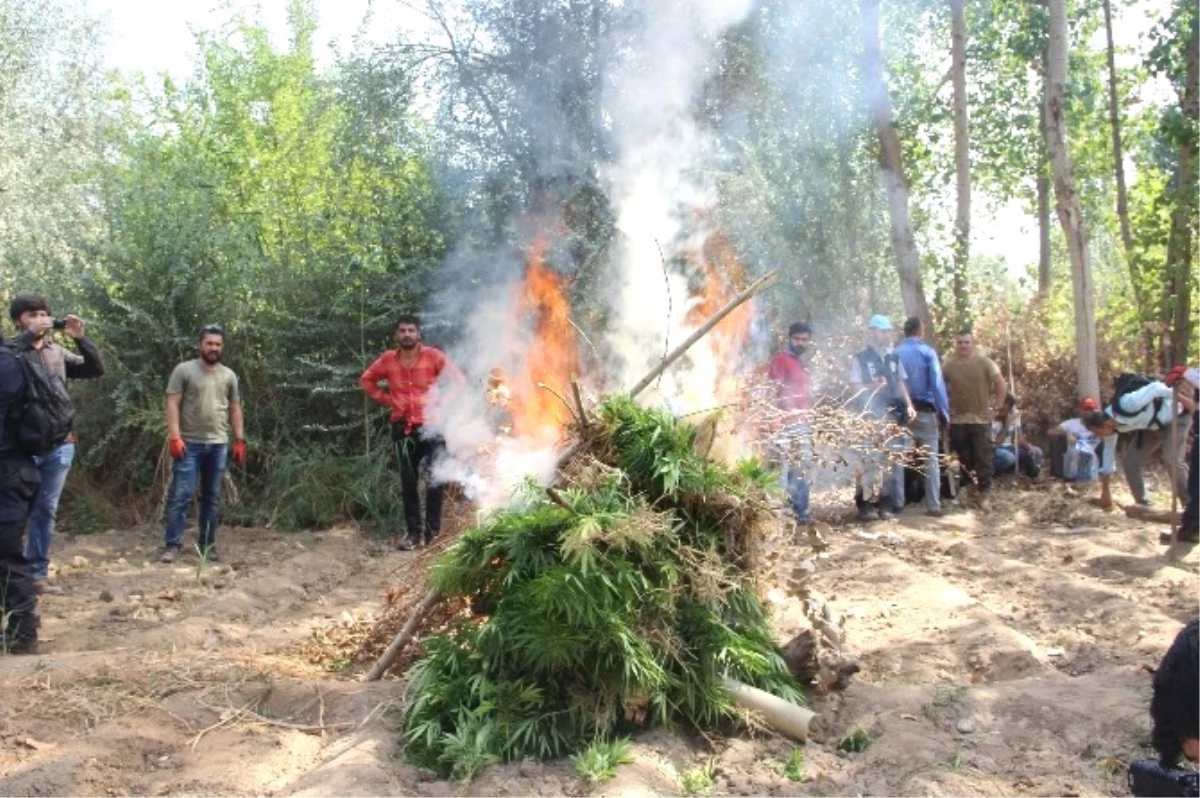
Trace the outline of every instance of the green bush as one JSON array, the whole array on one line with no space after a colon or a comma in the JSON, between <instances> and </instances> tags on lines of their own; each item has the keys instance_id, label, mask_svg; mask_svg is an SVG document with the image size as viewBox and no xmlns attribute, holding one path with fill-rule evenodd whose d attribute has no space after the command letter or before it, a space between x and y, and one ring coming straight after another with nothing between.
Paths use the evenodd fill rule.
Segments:
<instances>
[{"instance_id":1,"label":"green bush","mask_svg":"<svg viewBox=\"0 0 1200 798\"><path fill-rule=\"evenodd\" d=\"M252 504L245 503L231 509L229 521L246 525L269 525L288 530L326 528L348 519L367 522L383 533L403 528L403 511L397 476L389 447L380 447L369 454L345 456L332 447L314 445L287 449L265 468L261 484L253 487L259 498Z\"/></svg>"}]
</instances>

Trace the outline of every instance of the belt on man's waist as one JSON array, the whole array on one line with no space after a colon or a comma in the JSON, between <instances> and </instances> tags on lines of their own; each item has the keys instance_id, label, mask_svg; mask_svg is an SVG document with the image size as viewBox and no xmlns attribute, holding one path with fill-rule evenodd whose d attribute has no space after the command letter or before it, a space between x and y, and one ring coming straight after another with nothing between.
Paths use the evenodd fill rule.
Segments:
<instances>
[{"instance_id":1,"label":"belt on man's waist","mask_svg":"<svg viewBox=\"0 0 1200 798\"><path fill-rule=\"evenodd\" d=\"M938 412L935 404L931 402L920 400L913 400L913 408L919 412Z\"/></svg>"}]
</instances>

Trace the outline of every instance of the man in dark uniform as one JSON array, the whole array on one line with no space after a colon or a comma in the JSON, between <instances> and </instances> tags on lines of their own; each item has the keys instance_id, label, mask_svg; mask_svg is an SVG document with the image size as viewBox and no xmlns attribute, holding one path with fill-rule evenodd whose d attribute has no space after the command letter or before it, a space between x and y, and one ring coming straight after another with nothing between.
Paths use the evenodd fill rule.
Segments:
<instances>
[{"instance_id":1,"label":"man in dark uniform","mask_svg":"<svg viewBox=\"0 0 1200 798\"><path fill-rule=\"evenodd\" d=\"M36 653L39 621L36 611L37 599L31 566L25 556L25 533L34 498L40 485L40 473L32 456L20 448L15 437L15 426L27 388L22 366L13 350L6 346L0 346L0 473L0 617L7 618L0 637L0 653ZM49 316L39 319L22 335L27 338L43 334L52 326L53 319Z\"/></svg>"},{"instance_id":2,"label":"man in dark uniform","mask_svg":"<svg viewBox=\"0 0 1200 798\"><path fill-rule=\"evenodd\" d=\"M868 322L866 347L851 358L850 385L858 391L855 404L868 430L862 467L855 495L860 520L871 520L876 516L885 519L903 511L905 506L903 454L907 446L908 434L898 424L907 424L917 417L905 385L907 374L893 351L893 326L887 316L875 315ZM884 440L877 440L881 431L885 431Z\"/></svg>"}]
</instances>

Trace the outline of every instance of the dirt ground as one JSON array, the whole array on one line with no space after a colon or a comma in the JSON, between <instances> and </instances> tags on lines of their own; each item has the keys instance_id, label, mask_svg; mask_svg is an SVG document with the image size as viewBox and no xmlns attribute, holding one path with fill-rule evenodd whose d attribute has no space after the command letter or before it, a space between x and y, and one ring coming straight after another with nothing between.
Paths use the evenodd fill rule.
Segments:
<instances>
[{"instance_id":1,"label":"dirt ground","mask_svg":"<svg viewBox=\"0 0 1200 798\"><path fill-rule=\"evenodd\" d=\"M59 539L53 553L62 594L43 597L44 645L36 657L0 657L0 795L559 795L1125 795L1124 763L1143 753L1148 734L1149 673L1181 625L1198 610L1197 552L1188 548L1164 556L1156 527L1097 510L1060 484L998 489L992 514L958 511L930 520L915 506L894 522L835 524L823 553L799 544L785 556L812 562L812 585L845 616L848 644L863 665L846 690L811 702L820 715L807 747L767 733L707 742L654 731L634 739L635 762L589 791L569 762L521 762L488 768L466 787L405 764L395 740L404 682L362 683L361 668L337 653L336 639L371 624L390 584L402 584L433 555L400 553L379 539L349 528L293 534L251 529L221 530L222 563L198 567L194 555L170 567L155 562L160 529L148 526ZM782 639L793 631L800 608L791 600L777 616ZM859 753L839 753L836 741L856 730L868 746Z\"/></svg>"}]
</instances>

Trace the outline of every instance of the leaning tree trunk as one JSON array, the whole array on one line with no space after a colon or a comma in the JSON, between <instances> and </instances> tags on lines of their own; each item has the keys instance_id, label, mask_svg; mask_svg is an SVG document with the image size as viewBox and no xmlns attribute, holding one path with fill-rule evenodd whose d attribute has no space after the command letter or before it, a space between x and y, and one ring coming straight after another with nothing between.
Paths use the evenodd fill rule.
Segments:
<instances>
[{"instance_id":1,"label":"leaning tree trunk","mask_svg":"<svg viewBox=\"0 0 1200 798\"><path fill-rule=\"evenodd\" d=\"M934 342L932 321L923 288L909 210L909 188L904 172L900 140L894 126L892 110L884 78L879 28L880 0L861 0L861 34L863 50L863 78L871 117L880 141L880 166L889 208L892 241L900 282L901 294L906 314L921 318L930 344Z\"/></svg>"},{"instance_id":2,"label":"leaning tree trunk","mask_svg":"<svg viewBox=\"0 0 1200 798\"><path fill-rule=\"evenodd\" d=\"M1046 104L1050 158L1053 170L1057 213L1066 238L1071 263L1075 318L1077 386L1078 397L1099 397L1097 342L1094 303L1094 286L1089 259L1087 238L1079 199L1074 186L1064 110L1064 102L1067 74L1067 25L1065 0L1049 0L1049 23L1048 88Z\"/></svg>"},{"instance_id":3,"label":"leaning tree trunk","mask_svg":"<svg viewBox=\"0 0 1200 798\"><path fill-rule=\"evenodd\" d=\"M969 258L971 195L969 150L968 113L966 90L966 29L964 0L951 0L951 72L953 91L953 114L956 185L956 215L954 225L954 239L952 284L957 328L970 322L970 310L967 275Z\"/></svg>"},{"instance_id":4,"label":"leaning tree trunk","mask_svg":"<svg viewBox=\"0 0 1200 798\"><path fill-rule=\"evenodd\" d=\"M1167 253L1167 319L1170 323L1169 349L1165 354L1165 367L1185 363L1193 336L1191 312L1192 290L1195 279L1192 254L1196 216L1196 165L1197 155L1194 135L1183 135L1180 146L1176 193ZM1181 100L1181 110L1194 129L1200 116L1200 56L1197 51L1197 37L1194 33L1188 41L1184 91Z\"/></svg>"}]
</instances>

